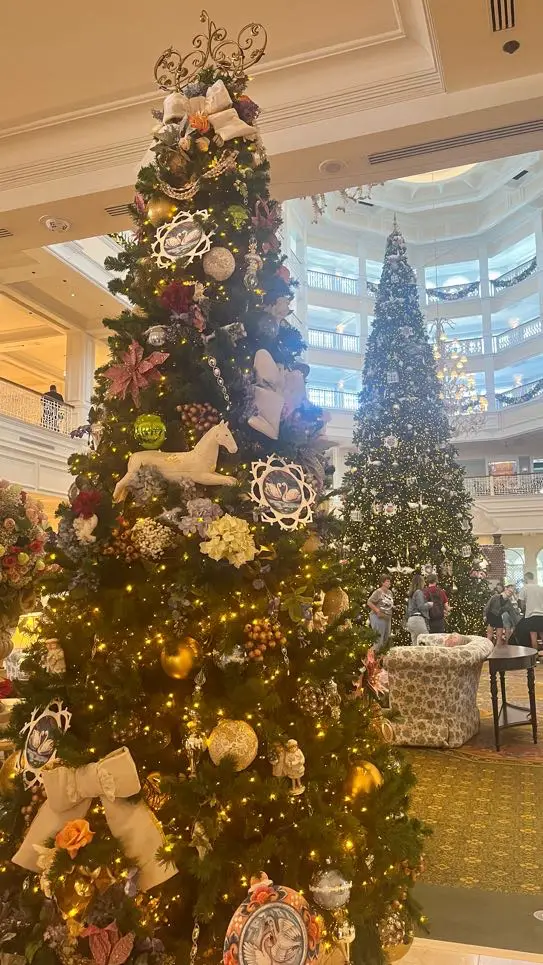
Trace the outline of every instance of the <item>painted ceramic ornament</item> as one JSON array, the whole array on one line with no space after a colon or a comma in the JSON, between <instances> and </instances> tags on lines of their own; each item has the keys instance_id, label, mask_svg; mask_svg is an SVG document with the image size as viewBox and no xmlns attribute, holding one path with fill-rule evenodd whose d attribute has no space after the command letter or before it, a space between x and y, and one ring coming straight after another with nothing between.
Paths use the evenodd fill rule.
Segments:
<instances>
[{"instance_id":1,"label":"painted ceramic ornament","mask_svg":"<svg viewBox=\"0 0 543 965\"><path fill-rule=\"evenodd\" d=\"M34 709L30 721L21 729L21 734L26 734L25 744L21 754L20 765L25 786L31 788L43 783L41 774L44 769L52 766L56 759L56 742L59 736L68 730L72 715L60 700L55 700L43 709L38 707Z\"/></svg>"},{"instance_id":2,"label":"painted ceramic ornament","mask_svg":"<svg viewBox=\"0 0 543 965\"><path fill-rule=\"evenodd\" d=\"M205 209L200 209L193 215L188 212L180 212L170 221L158 228L152 248L154 258L159 267L166 268L173 262L180 261L186 266L209 251L211 247L211 237L214 233L214 229L205 230L201 223L194 219L197 217L203 221L207 221L210 212Z\"/></svg>"},{"instance_id":3,"label":"painted ceramic ornament","mask_svg":"<svg viewBox=\"0 0 543 965\"><path fill-rule=\"evenodd\" d=\"M284 963L291 965L303 965L317 961L319 954L319 942L320 932L318 924L311 912L306 899L299 893L285 886L276 886L264 873L257 878L252 878L248 896L237 909L231 920L226 933L223 954L224 965L257 965L261 962Z\"/></svg>"},{"instance_id":4,"label":"painted ceramic ornament","mask_svg":"<svg viewBox=\"0 0 543 965\"><path fill-rule=\"evenodd\" d=\"M251 498L260 508L261 517L264 521L277 524L281 529L291 531L312 521L316 495L315 490L306 480L303 468L295 463L290 463L273 453L265 460L254 461L251 466Z\"/></svg>"}]
</instances>

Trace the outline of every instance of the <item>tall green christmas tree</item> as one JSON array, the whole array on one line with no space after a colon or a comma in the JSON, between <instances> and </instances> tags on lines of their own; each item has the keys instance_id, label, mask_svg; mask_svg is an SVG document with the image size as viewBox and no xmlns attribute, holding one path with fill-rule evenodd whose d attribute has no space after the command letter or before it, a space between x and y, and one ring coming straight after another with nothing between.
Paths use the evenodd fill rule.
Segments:
<instances>
[{"instance_id":1,"label":"tall green christmas tree","mask_svg":"<svg viewBox=\"0 0 543 965\"><path fill-rule=\"evenodd\" d=\"M403 627L408 586L414 572L437 573L451 603L449 629L465 633L481 632L487 584L482 579L480 550L472 533L470 497L463 484L463 473L450 440L451 432L424 319L420 309L415 275L407 260L406 243L396 223L386 243L384 265L376 298L374 324L367 344L359 409L355 415L354 450L347 460L349 469L344 481L344 512L347 523L346 538L353 558L368 592L380 585L380 575L389 574L393 584L395 601L392 626L396 642L407 642L408 637Z\"/></svg>"},{"instance_id":2,"label":"tall green christmas tree","mask_svg":"<svg viewBox=\"0 0 543 965\"><path fill-rule=\"evenodd\" d=\"M218 960L225 941L225 963L283 961L303 965L324 951L337 943L359 963L380 963L387 948L399 957L408 949L416 912L408 893L421 857L423 830L408 814L409 769L390 745L377 697L383 682L368 653L372 635L349 620L349 573L335 553L338 522L318 509L326 494L322 412L306 401L301 336L287 318L293 287L279 249L280 210L268 193L268 163L254 123L259 107L245 95L246 71L263 53L262 28L253 24L233 42L203 14L206 32L188 58L170 50L157 62L156 79L168 91L148 161L140 172L134 206L134 235L110 266L122 275L110 287L128 297L133 307L109 321L111 364L99 371L90 424L95 449L70 460L75 480L61 515L48 603L41 621L41 633L23 665L11 730L16 749L0 773L3 893L0 929L3 950L22 952L35 964L159 965Z\"/></svg>"}]
</instances>

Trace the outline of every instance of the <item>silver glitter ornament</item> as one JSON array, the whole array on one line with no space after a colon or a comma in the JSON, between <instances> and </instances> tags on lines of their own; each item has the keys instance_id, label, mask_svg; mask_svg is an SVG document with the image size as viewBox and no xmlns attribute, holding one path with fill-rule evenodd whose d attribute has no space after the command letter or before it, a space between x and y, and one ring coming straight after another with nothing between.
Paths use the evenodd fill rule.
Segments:
<instances>
[{"instance_id":1,"label":"silver glitter ornament","mask_svg":"<svg viewBox=\"0 0 543 965\"><path fill-rule=\"evenodd\" d=\"M316 903L321 907L330 910L335 910L343 906L349 901L351 892L352 882L347 881L336 869L317 873L310 886L310 890Z\"/></svg>"},{"instance_id":2,"label":"silver glitter ornament","mask_svg":"<svg viewBox=\"0 0 543 965\"><path fill-rule=\"evenodd\" d=\"M214 246L203 256L203 264L204 272L210 277L217 281L223 281L229 278L233 273L235 269L235 260L233 255L229 249L221 246Z\"/></svg>"},{"instance_id":3,"label":"silver glitter ornament","mask_svg":"<svg viewBox=\"0 0 543 965\"><path fill-rule=\"evenodd\" d=\"M166 326L162 325L155 325L146 330L145 336L149 344L155 347L162 346L167 341L168 335L168 330Z\"/></svg>"}]
</instances>

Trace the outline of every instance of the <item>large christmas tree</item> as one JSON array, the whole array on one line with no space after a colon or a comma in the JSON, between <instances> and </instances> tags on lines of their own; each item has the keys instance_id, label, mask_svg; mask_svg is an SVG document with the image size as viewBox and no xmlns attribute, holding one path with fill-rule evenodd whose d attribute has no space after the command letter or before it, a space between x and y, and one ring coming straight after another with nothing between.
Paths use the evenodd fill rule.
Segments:
<instances>
[{"instance_id":1,"label":"large christmas tree","mask_svg":"<svg viewBox=\"0 0 543 965\"><path fill-rule=\"evenodd\" d=\"M407 592L413 572L437 573L451 604L449 628L464 633L481 632L486 591L479 548L471 530L471 499L463 484L464 474L450 440L451 430L425 322L420 309L415 275L407 260L405 241L396 223L386 243L384 265L376 298L374 323L367 346L359 408L355 416L354 450L347 460L349 469L344 481L344 511L347 522L347 542L353 559L369 592L379 586L381 573L391 575L395 600L392 625L396 642L407 642L408 636L403 628Z\"/></svg>"},{"instance_id":2,"label":"large christmas tree","mask_svg":"<svg viewBox=\"0 0 543 965\"><path fill-rule=\"evenodd\" d=\"M3 892L0 920L1 950L23 952L33 964L159 965L218 960L233 912L244 903L228 931L224 961L254 964L273 960L303 965L324 949L341 942L359 963L380 962L383 948L407 951L416 913L408 893L420 861L423 832L408 814L409 770L386 740L389 728L376 698L384 683L367 652L372 637L349 619L349 571L335 554L338 522L318 509L326 494L322 413L305 399L301 335L286 319L293 287L279 250L280 211L268 193L268 163L254 123L259 109L245 94L246 70L263 52L261 28L253 24L233 42L203 15L207 31L187 58L170 49L157 63L156 77L169 93L155 128L152 152L140 173L134 207L135 232L109 266L121 275L110 287L128 297L133 307L109 321L111 364L99 372L90 423L95 448L70 460L75 480L60 520L53 581L39 636L17 676L18 703L10 730L16 749L0 773Z\"/></svg>"}]
</instances>

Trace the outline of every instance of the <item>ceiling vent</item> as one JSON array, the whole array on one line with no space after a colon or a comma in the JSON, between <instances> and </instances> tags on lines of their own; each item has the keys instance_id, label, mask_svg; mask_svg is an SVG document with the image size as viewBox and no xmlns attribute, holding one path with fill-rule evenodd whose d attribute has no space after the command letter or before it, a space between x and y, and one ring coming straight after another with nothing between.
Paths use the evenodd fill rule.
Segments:
<instances>
[{"instance_id":1,"label":"ceiling vent","mask_svg":"<svg viewBox=\"0 0 543 965\"><path fill-rule=\"evenodd\" d=\"M522 180L528 173L528 169L524 169L512 177L512 181L518 182Z\"/></svg>"},{"instance_id":2,"label":"ceiling vent","mask_svg":"<svg viewBox=\"0 0 543 965\"><path fill-rule=\"evenodd\" d=\"M479 132L474 132L443 139L431 141L368 155L369 164L374 165L452 150L456 148L475 146L486 143L533 133L543 133L543 118Z\"/></svg>"},{"instance_id":3,"label":"ceiling vent","mask_svg":"<svg viewBox=\"0 0 543 965\"><path fill-rule=\"evenodd\" d=\"M125 204L112 205L105 208L105 211L112 217L131 216L130 207L128 203L123 203Z\"/></svg>"},{"instance_id":4,"label":"ceiling vent","mask_svg":"<svg viewBox=\"0 0 543 965\"><path fill-rule=\"evenodd\" d=\"M6 228L0 228L0 239L6 239L4 238L14 237L13 232Z\"/></svg>"},{"instance_id":5,"label":"ceiling vent","mask_svg":"<svg viewBox=\"0 0 543 965\"><path fill-rule=\"evenodd\" d=\"M515 27L515 0L489 0L490 21L493 32L499 32Z\"/></svg>"}]
</instances>

